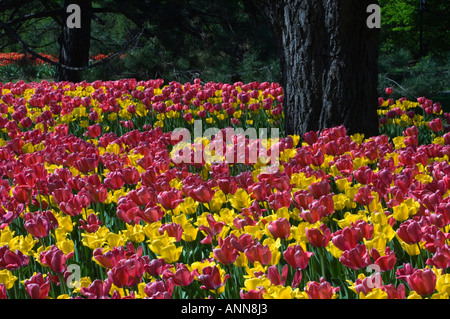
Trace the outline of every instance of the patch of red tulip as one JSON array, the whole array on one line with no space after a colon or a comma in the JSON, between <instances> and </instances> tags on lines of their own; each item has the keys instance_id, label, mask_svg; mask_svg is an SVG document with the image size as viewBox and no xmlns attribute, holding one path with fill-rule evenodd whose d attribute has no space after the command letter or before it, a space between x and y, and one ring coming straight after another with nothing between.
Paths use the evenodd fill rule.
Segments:
<instances>
[{"instance_id":1,"label":"patch of red tulip","mask_svg":"<svg viewBox=\"0 0 450 319\"><path fill-rule=\"evenodd\" d=\"M449 117L438 104L424 98L414 102L403 99L396 101L380 99L380 136L366 138L358 134L349 136L343 126L272 140L235 137L230 141L202 139L189 141L184 147L190 160L197 158L197 148L204 152L213 144L232 151L229 162L198 161L180 163L173 159L181 154L177 138L172 140L174 128L185 127L192 131L195 119L206 128L282 126L283 89L276 83L182 83L177 82L121 80L88 82L0 83L0 298L304 298L319 299L342 298L449 298L450 258L449 238L450 212L450 138L447 131ZM267 171L261 157L256 164L250 160L251 151L264 149L278 154L279 164L276 171Z\"/></svg>"}]
</instances>

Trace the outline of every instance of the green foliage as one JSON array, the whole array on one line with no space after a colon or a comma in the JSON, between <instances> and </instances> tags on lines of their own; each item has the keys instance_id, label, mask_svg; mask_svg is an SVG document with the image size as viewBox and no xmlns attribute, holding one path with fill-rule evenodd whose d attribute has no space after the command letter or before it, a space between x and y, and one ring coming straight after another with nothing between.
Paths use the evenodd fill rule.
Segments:
<instances>
[{"instance_id":1,"label":"green foliage","mask_svg":"<svg viewBox=\"0 0 450 319\"><path fill-rule=\"evenodd\" d=\"M450 54L443 58L435 57L429 55L425 57L417 62L411 61L411 53L404 49L400 49L390 54L384 54L380 56L379 63L379 92L380 96L384 94L384 89L390 86L394 87L394 98L399 98L403 96L410 99L413 99L418 96L425 96L431 99L445 91L450 91Z\"/></svg>"},{"instance_id":2,"label":"green foliage","mask_svg":"<svg viewBox=\"0 0 450 319\"><path fill-rule=\"evenodd\" d=\"M420 43L419 39L420 31L420 19L419 0L379 0L381 11L382 24L381 33L381 51L385 53L392 53L402 48L412 52L414 56L418 57ZM427 0L427 10L423 12L423 40L425 53L444 57L450 50L450 42L442 40L450 38L450 2L438 0Z\"/></svg>"}]
</instances>

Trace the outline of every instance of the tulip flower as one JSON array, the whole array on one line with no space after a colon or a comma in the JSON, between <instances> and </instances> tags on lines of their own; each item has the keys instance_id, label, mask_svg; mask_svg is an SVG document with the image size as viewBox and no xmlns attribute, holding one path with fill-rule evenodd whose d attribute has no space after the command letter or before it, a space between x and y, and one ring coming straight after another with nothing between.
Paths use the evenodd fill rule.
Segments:
<instances>
[{"instance_id":1,"label":"tulip flower","mask_svg":"<svg viewBox=\"0 0 450 319\"><path fill-rule=\"evenodd\" d=\"M271 262L272 254L270 248L267 244L263 246L260 242L257 242L256 244L250 247L246 248L244 252L249 261L253 264L257 261L261 264L263 265L267 265Z\"/></svg>"},{"instance_id":2,"label":"tulip flower","mask_svg":"<svg viewBox=\"0 0 450 319\"><path fill-rule=\"evenodd\" d=\"M432 257L427 259L426 264L432 266L439 268L444 270L450 267L450 246L446 243L444 246L436 248L436 250Z\"/></svg>"},{"instance_id":3,"label":"tulip flower","mask_svg":"<svg viewBox=\"0 0 450 319\"><path fill-rule=\"evenodd\" d=\"M43 274L39 273L26 280L25 279L24 284L25 288L28 294L31 298L32 299L45 299L48 295L50 288L50 277L46 277L44 281L44 279Z\"/></svg>"},{"instance_id":4,"label":"tulip flower","mask_svg":"<svg viewBox=\"0 0 450 319\"><path fill-rule=\"evenodd\" d=\"M5 284L0 284L0 300L3 299L8 299L7 293L6 286Z\"/></svg>"},{"instance_id":5,"label":"tulip flower","mask_svg":"<svg viewBox=\"0 0 450 319\"><path fill-rule=\"evenodd\" d=\"M87 218L86 223L84 220L80 219L79 221L81 226L78 227L82 229L83 229L87 232L91 233L96 232L103 223L103 222L97 219L97 215L95 214L90 214Z\"/></svg>"},{"instance_id":6,"label":"tulip flower","mask_svg":"<svg viewBox=\"0 0 450 319\"><path fill-rule=\"evenodd\" d=\"M380 288L387 293L388 297L388 299L405 299L405 287L403 284L399 284L397 288L392 284L388 284L390 285L385 285Z\"/></svg>"},{"instance_id":7,"label":"tulip flower","mask_svg":"<svg viewBox=\"0 0 450 319\"><path fill-rule=\"evenodd\" d=\"M439 132L443 130L443 126L442 121L440 118L437 118L432 120L427 124L430 129L434 132Z\"/></svg>"},{"instance_id":8,"label":"tulip flower","mask_svg":"<svg viewBox=\"0 0 450 319\"><path fill-rule=\"evenodd\" d=\"M44 251L40 253L39 258L40 263L46 266L50 267L51 270L56 273L64 273L67 269L66 261L72 257L74 253L69 253L68 255L64 255L63 251L59 249L56 245L52 245L50 250Z\"/></svg>"},{"instance_id":9,"label":"tulip flower","mask_svg":"<svg viewBox=\"0 0 450 319\"><path fill-rule=\"evenodd\" d=\"M410 275L406 277L406 281L409 287L420 295L422 296L426 296L434 293L436 285L436 276L434 272L430 269L421 270L423 269L419 269Z\"/></svg>"},{"instance_id":10,"label":"tulip flower","mask_svg":"<svg viewBox=\"0 0 450 319\"><path fill-rule=\"evenodd\" d=\"M289 265L295 269L303 270L307 267L310 257L314 255L314 253L306 251L305 252L301 246L302 245L291 245L284 251L283 256L286 261Z\"/></svg>"},{"instance_id":11,"label":"tulip flower","mask_svg":"<svg viewBox=\"0 0 450 319\"><path fill-rule=\"evenodd\" d=\"M422 228L421 227L417 221L410 219L405 221L404 221L400 226L396 232L397 236L401 239L406 243L410 245L418 243L422 240L423 234Z\"/></svg>"},{"instance_id":12,"label":"tulip flower","mask_svg":"<svg viewBox=\"0 0 450 319\"><path fill-rule=\"evenodd\" d=\"M107 274L110 281L116 286L120 288L125 287L131 287L135 286L140 282L145 271L145 262L143 258L135 255L128 259L121 259L114 267L109 270Z\"/></svg>"},{"instance_id":13,"label":"tulip flower","mask_svg":"<svg viewBox=\"0 0 450 319\"><path fill-rule=\"evenodd\" d=\"M219 239L219 243L220 247L218 248L213 249L214 258L220 262L221 263L225 265L235 262L239 255L239 251L236 248L231 242L233 240L230 236L224 239L226 240Z\"/></svg>"},{"instance_id":14,"label":"tulip flower","mask_svg":"<svg viewBox=\"0 0 450 319\"><path fill-rule=\"evenodd\" d=\"M216 291L217 291L222 287L224 286L227 280L230 276L230 274L226 274L222 277L221 271L218 267L214 265L215 266L208 266L203 268L202 270L202 274L197 276L200 281L202 284L201 289Z\"/></svg>"},{"instance_id":15,"label":"tulip flower","mask_svg":"<svg viewBox=\"0 0 450 319\"><path fill-rule=\"evenodd\" d=\"M281 270L281 278L279 272L276 266L274 265L273 265L268 268L267 272L267 276L273 285L280 285L284 286L287 278L288 269L288 265L284 265Z\"/></svg>"},{"instance_id":16,"label":"tulip flower","mask_svg":"<svg viewBox=\"0 0 450 319\"><path fill-rule=\"evenodd\" d=\"M261 290L257 290L253 289L247 290L249 291L245 293L243 289L240 290L239 295L241 299L263 299L264 292L265 294L267 289L263 288Z\"/></svg>"},{"instance_id":17,"label":"tulip flower","mask_svg":"<svg viewBox=\"0 0 450 319\"><path fill-rule=\"evenodd\" d=\"M183 234L183 229L181 225L179 224L173 223L169 223L171 224L164 224L159 228L159 232L162 236L163 235L165 231L169 237L174 237L176 242L180 241Z\"/></svg>"},{"instance_id":18,"label":"tulip flower","mask_svg":"<svg viewBox=\"0 0 450 319\"><path fill-rule=\"evenodd\" d=\"M355 270L367 267L371 264L370 256L365 245L361 244L357 244L354 248L344 251L339 259L340 262L345 266Z\"/></svg>"},{"instance_id":19,"label":"tulip flower","mask_svg":"<svg viewBox=\"0 0 450 319\"><path fill-rule=\"evenodd\" d=\"M386 247L384 256L380 256L379 252L374 248L372 248L370 252L372 257L375 261L375 264L379 267L381 271L388 271L394 269L397 259L395 255L395 252L393 251L388 247Z\"/></svg>"},{"instance_id":20,"label":"tulip flower","mask_svg":"<svg viewBox=\"0 0 450 319\"><path fill-rule=\"evenodd\" d=\"M16 252L11 251L8 246L3 246L1 247L0 248L0 269L2 269L15 270L28 265L29 261L29 257L28 256L23 254L20 250L16 250Z\"/></svg>"},{"instance_id":21,"label":"tulip flower","mask_svg":"<svg viewBox=\"0 0 450 319\"><path fill-rule=\"evenodd\" d=\"M267 228L269 232L275 239L279 238L284 239L288 238L290 235L290 230L291 226L287 218L280 218L278 219L270 222Z\"/></svg>"},{"instance_id":22,"label":"tulip flower","mask_svg":"<svg viewBox=\"0 0 450 319\"><path fill-rule=\"evenodd\" d=\"M144 289L145 294L151 299L171 299L173 291L174 285L173 281L170 277L169 279L164 281L160 280L146 284L145 288Z\"/></svg>"},{"instance_id":23,"label":"tulip flower","mask_svg":"<svg viewBox=\"0 0 450 319\"><path fill-rule=\"evenodd\" d=\"M185 264L178 264L175 273L170 270L168 270L164 271L163 275L163 279L166 280L170 277L173 281L173 284L177 286L186 286L190 285L195 278L195 277L199 275L198 270L194 269L191 273L188 269Z\"/></svg>"},{"instance_id":24,"label":"tulip flower","mask_svg":"<svg viewBox=\"0 0 450 319\"><path fill-rule=\"evenodd\" d=\"M175 189L173 189L168 191L164 191L157 196L158 200L158 201L162 206L164 209L169 210L173 210L183 201L181 192Z\"/></svg>"},{"instance_id":25,"label":"tulip flower","mask_svg":"<svg viewBox=\"0 0 450 319\"><path fill-rule=\"evenodd\" d=\"M325 225L327 224L321 224L319 228L306 228L305 233L309 243L313 246L316 247L326 247L328 244L332 236L331 230Z\"/></svg>"},{"instance_id":26,"label":"tulip flower","mask_svg":"<svg viewBox=\"0 0 450 319\"><path fill-rule=\"evenodd\" d=\"M104 281L97 279L96 279L87 287L82 287L80 290L82 295L86 296L89 299L110 299L109 295L111 288L112 283L107 279Z\"/></svg>"},{"instance_id":27,"label":"tulip flower","mask_svg":"<svg viewBox=\"0 0 450 319\"><path fill-rule=\"evenodd\" d=\"M334 233L331 240L336 247L341 250L344 251L352 249L356 247L358 243L358 234L356 229L354 228L346 227L343 229L339 230Z\"/></svg>"},{"instance_id":28,"label":"tulip flower","mask_svg":"<svg viewBox=\"0 0 450 319\"><path fill-rule=\"evenodd\" d=\"M148 273L154 277L158 277L163 274L166 270L174 266L171 265L166 263L164 259L160 258L158 259L153 259L148 263L144 266L147 273Z\"/></svg>"},{"instance_id":29,"label":"tulip flower","mask_svg":"<svg viewBox=\"0 0 450 319\"><path fill-rule=\"evenodd\" d=\"M58 227L58 222L53 213L49 211L44 211L46 212L27 213L23 215L25 221L24 226L26 230L36 238L43 238L49 235L50 231Z\"/></svg>"},{"instance_id":30,"label":"tulip flower","mask_svg":"<svg viewBox=\"0 0 450 319\"><path fill-rule=\"evenodd\" d=\"M314 282L316 281L308 282L306 288L305 286L305 291L310 299L333 299L337 298L337 294L336 293L340 291L340 287L332 287L330 283L326 281L325 280L324 278L320 278L320 282Z\"/></svg>"}]
</instances>

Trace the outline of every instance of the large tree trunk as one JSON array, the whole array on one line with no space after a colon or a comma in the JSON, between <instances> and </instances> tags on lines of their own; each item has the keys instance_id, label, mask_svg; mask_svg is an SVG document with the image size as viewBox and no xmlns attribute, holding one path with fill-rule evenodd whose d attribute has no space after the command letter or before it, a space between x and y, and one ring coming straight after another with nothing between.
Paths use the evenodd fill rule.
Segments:
<instances>
[{"instance_id":1,"label":"large tree trunk","mask_svg":"<svg viewBox=\"0 0 450 319\"><path fill-rule=\"evenodd\" d=\"M372 0L255 0L256 3L270 22L279 45L283 83L285 94L284 106L286 134L303 134L311 130L316 131L343 124L350 133L364 133L366 137L378 134L377 106L378 101L377 92L378 29L368 29L366 21L369 15L366 11L369 4L378 3Z\"/></svg>"},{"instance_id":2,"label":"large tree trunk","mask_svg":"<svg viewBox=\"0 0 450 319\"><path fill-rule=\"evenodd\" d=\"M64 7L64 24L62 33L59 39L60 45L60 52L59 63L63 65L57 68L56 77L56 81L63 81L78 82L82 81L82 71L74 69L65 68L64 66L68 66L74 68L81 68L87 66L89 62L90 39L91 25L91 19L92 5L91 0L65 0ZM66 7L71 4L75 4L79 6L81 10L81 28L70 28L66 23L67 19L71 14L71 12L67 13Z\"/></svg>"}]
</instances>

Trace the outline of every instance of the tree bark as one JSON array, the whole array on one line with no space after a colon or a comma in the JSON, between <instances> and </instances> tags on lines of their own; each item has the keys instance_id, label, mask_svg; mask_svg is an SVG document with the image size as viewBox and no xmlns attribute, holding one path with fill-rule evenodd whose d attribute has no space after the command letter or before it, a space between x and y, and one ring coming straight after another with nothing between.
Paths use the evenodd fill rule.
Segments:
<instances>
[{"instance_id":1,"label":"tree bark","mask_svg":"<svg viewBox=\"0 0 450 319\"><path fill-rule=\"evenodd\" d=\"M378 135L378 120L376 111L378 106L377 86L378 78L377 62L379 30L367 28L367 5L378 2L373 0L257 0L255 2L271 24L274 34L278 41L285 99L284 98L285 130L286 134L296 134L301 135L309 131L318 131L335 126L344 125L350 134L364 133L366 137Z\"/></svg>"},{"instance_id":2,"label":"tree bark","mask_svg":"<svg viewBox=\"0 0 450 319\"><path fill-rule=\"evenodd\" d=\"M90 39L92 6L91 0L65 0L64 5L64 15L62 32L59 39L60 45L60 53L59 62L61 65L57 67L56 76L56 81L63 81L78 82L82 81L82 70L70 69L63 66L68 66L74 68L79 68L87 66L89 62ZM79 6L81 10L81 28L70 28L66 22L71 13L72 12L67 13L67 6L71 4L75 4Z\"/></svg>"}]
</instances>

